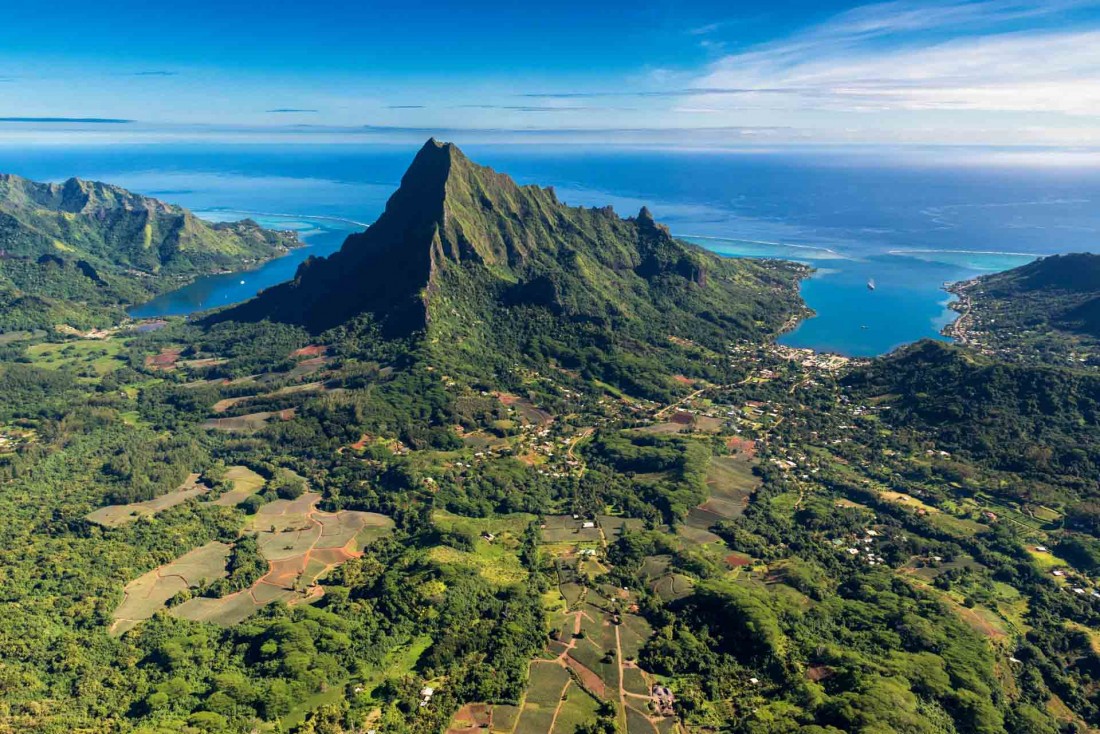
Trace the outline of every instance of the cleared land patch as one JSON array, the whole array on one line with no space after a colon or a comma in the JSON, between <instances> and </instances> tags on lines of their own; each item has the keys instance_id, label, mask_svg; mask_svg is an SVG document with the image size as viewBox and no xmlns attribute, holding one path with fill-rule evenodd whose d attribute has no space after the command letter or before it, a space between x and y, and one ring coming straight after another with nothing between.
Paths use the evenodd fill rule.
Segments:
<instances>
[{"instance_id":1,"label":"cleared land patch","mask_svg":"<svg viewBox=\"0 0 1100 734\"><path fill-rule=\"evenodd\" d=\"M221 506L235 506L248 497L260 490L265 484L264 478L255 472L243 466L232 466L227 469L225 477L234 487L214 500L214 504Z\"/></svg>"},{"instance_id":2,"label":"cleared land patch","mask_svg":"<svg viewBox=\"0 0 1100 734\"><path fill-rule=\"evenodd\" d=\"M143 575L132 581L125 587L123 600L113 614L115 621L108 630L113 634L120 634L132 628L164 607L168 600L183 590L226 576L226 563L231 545L213 541Z\"/></svg>"},{"instance_id":3,"label":"cleared land patch","mask_svg":"<svg viewBox=\"0 0 1100 734\"><path fill-rule=\"evenodd\" d=\"M392 531L393 523L390 518L376 513L349 511L326 513L315 508L322 495L309 492L294 500L277 500L261 507L245 532L256 532L261 555L269 562L268 572L249 588L220 598L194 597L172 608L169 613L177 617L229 626L240 622L264 605L279 601L294 604L318 598L324 591L315 583L335 567L360 555L366 545ZM137 622L149 617L178 592L225 575L225 563L231 546L212 543L223 550L217 558L211 549L197 560L189 554L134 581L135 591L132 595L128 585L126 600L115 613L116 622L111 631L123 631ZM202 573L190 571L197 563ZM143 614L135 616L134 603ZM156 585L155 594L145 588Z\"/></svg>"},{"instance_id":4,"label":"cleared land patch","mask_svg":"<svg viewBox=\"0 0 1100 734\"><path fill-rule=\"evenodd\" d=\"M265 426L268 422L273 420L286 421L293 419L297 409L291 408L286 410L276 411L267 411L249 414L241 416L212 419L206 421L202 424L203 428L233 432L255 432Z\"/></svg>"},{"instance_id":5,"label":"cleared land patch","mask_svg":"<svg viewBox=\"0 0 1100 734\"><path fill-rule=\"evenodd\" d=\"M150 500L122 505L109 505L98 509L86 515L86 519L106 527L119 527L127 524L142 516L150 516L208 492L210 488L200 483L200 474L191 474L186 482L175 490Z\"/></svg>"},{"instance_id":6,"label":"cleared land patch","mask_svg":"<svg viewBox=\"0 0 1100 734\"><path fill-rule=\"evenodd\" d=\"M713 457L707 467L707 484L709 496L705 502L690 510L678 532L690 543L705 545L720 541L719 537L709 530L721 520L736 518L742 514L762 481L752 473L753 461L747 453L733 456Z\"/></svg>"}]
</instances>

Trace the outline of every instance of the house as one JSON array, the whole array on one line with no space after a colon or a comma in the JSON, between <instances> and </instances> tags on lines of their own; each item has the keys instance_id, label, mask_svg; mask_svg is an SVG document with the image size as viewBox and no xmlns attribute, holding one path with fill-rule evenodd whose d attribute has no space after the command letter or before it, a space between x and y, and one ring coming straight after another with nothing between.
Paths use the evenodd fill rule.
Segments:
<instances>
[{"instance_id":1,"label":"house","mask_svg":"<svg viewBox=\"0 0 1100 734\"><path fill-rule=\"evenodd\" d=\"M593 521L586 521L582 523L582 528L584 529L588 529L595 528L596 526L595 522Z\"/></svg>"},{"instance_id":2,"label":"house","mask_svg":"<svg viewBox=\"0 0 1100 734\"><path fill-rule=\"evenodd\" d=\"M1064 571L1056 569L1052 571L1052 574L1057 577L1061 577L1065 576L1065 575Z\"/></svg>"}]
</instances>

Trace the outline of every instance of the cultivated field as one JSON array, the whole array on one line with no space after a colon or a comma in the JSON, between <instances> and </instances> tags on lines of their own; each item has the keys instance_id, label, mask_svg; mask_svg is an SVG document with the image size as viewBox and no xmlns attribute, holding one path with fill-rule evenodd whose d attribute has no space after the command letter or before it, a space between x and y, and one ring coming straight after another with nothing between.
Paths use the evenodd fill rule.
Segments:
<instances>
[{"instance_id":1,"label":"cultivated field","mask_svg":"<svg viewBox=\"0 0 1100 734\"><path fill-rule=\"evenodd\" d=\"M679 531L680 535L693 544L706 545L721 540L709 529L721 520L735 518L743 513L752 495L760 485L760 479L752 473L753 462L747 452L732 456L713 457L708 465L707 480L709 495L707 501L691 509Z\"/></svg>"},{"instance_id":2,"label":"cultivated field","mask_svg":"<svg viewBox=\"0 0 1100 734\"><path fill-rule=\"evenodd\" d=\"M226 576L226 562L232 546L214 541L192 551L171 562L149 572L131 582L125 587L123 600L113 613L115 621L108 630L113 634L120 634L132 628L164 607L167 601L181 591Z\"/></svg>"},{"instance_id":3,"label":"cultivated field","mask_svg":"<svg viewBox=\"0 0 1100 734\"><path fill-rule=\"evenodd\" d=\"M111 505L100 508L86 515L86 519L106 527L119 527L127 524L142 516L150 516L208 492L209 488L199 482L200 474L191 474L186 482L175 490L150 500L122 505Z\"/></svg>"},{"instance_id":4,"label":"cultivated field","mask_svg":"<svg viewBox=\"0 0 1100 734\"><path fill-rule=\"evenodd\" d=\"M260 552L269 564L268 572L249 588L220 598L194 597L172 608L169 613L177 617L229 626L238 623L266 604L281 601L291 604L318 598L324 591L315 583L332 569L361 554L366 545L392 531L393 523L388 517L374 513L351 511L328 513L315 509L321 495L306 493L294 500L277 500L261 507L244 532L256 532ZM114 613L115 622L110 631L120 634L164 607L166 602L179 592L226 575L225 566L231 546L220 543L210 543L140 577L127 586L124 601ZM233 467L245 487L256 488L258 476L243 467Z\"/></svg>"},{"instance_id":5,"label":"cultivated field","mask_svg":"<svg viewBox=\"0 0 1100 734\"><path fill-rule=\"evenodd\" d=\"M249 530L257 533L260 552L269 563L269 572L247 589L218 599L199 597L193 598L172 609L173 616L199 621L207 621L227 626L238 623L264 605L279 601L291 604L317 598L324 591L315 583L332 569L352 558L359 556L366 545L392 531L393 523L388 517L374 513L351 511L325 513L314 507L322 496L309 492L294 500L277 500L262 507L252 519Z\"/></svg>"},{"instance_id":6,"label":"cultivated field","mask_svg":"<svg viewBox=\"0 0 1100 734\"><path fill-rule=\"evenodd\" d=\"M249 414L241 416L211 419L206 421L202 424L204 428L232 432L250 433L259 430L270 421L277 420L285 421L293 419L296 413L294 408L278 411L267 411Z\"/></svg>"}]
</instances>

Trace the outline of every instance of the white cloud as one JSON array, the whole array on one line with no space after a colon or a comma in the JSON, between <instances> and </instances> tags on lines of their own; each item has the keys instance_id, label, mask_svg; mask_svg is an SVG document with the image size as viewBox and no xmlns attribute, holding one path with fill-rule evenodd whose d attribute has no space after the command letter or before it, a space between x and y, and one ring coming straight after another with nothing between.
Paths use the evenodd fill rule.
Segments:
<instances>
[{"instance_id":1,"label":"white cloud","mask_svg":"<svg viewBox=\"0 0 1100 734\"><path fill-rule=\"evenodd\" d=\"M894 2L857 8L796 36L723 57L689 82L690 87L705 89L765 89L736 95L702 94L692 97L685 107L726 107L731 113L751 109L864 113L873 112L976 111L990 113L1029 113L1100 116L1100 18L1093 19L1092 26L1057 27L1058 15L1098 8L1097 2L1074 1L1033 3L990 0L974 3L923 4Z\"/></svg>"}]
</instances>

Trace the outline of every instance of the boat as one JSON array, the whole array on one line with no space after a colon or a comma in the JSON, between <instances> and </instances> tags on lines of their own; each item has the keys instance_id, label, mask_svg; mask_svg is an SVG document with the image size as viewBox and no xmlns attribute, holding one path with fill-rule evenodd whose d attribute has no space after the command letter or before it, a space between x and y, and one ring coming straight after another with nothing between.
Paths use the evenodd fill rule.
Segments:
<instances>
[{"instance_id":1,"label":"boat","mask_svg":"<svg viewBox=\"0 0 1100 734\"><path fill-rule=\"evenodd\" d=\"M876 287L874 279L873 278L868 280L867 285L868 290L874 291Z\"/></svg>"}]
</instances>

